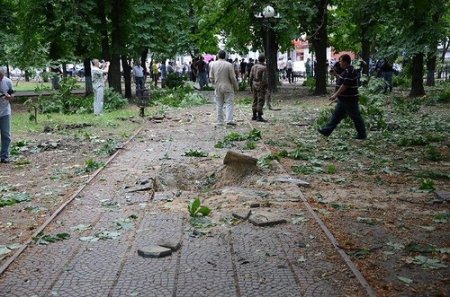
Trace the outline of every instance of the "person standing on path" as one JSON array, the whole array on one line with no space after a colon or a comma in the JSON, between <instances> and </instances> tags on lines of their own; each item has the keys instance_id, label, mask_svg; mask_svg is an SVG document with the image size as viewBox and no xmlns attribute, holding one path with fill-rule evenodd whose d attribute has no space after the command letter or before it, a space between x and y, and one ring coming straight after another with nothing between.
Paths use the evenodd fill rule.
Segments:
<instances>
[{"instance_id":1,"label":"person standing on path","mask_svg":"<svg viewBox=\"0 0 450 297\"><path fill-rule=\"evenodd\" d=\"M343 72L341 73L342 83L338 90L328 99L334 102L337 100L337 104L330 120L327 125L319 129L318 132L325 136L329 136L341 121L348 115L352 120L356 128L357 134L354 138L356 139L363 140L367 138L365 124L360 112L358 100L359 100L358 87L358 79L357 74L351 63L351 59L349 55L345 54L340 57L339 62Z\"/></svg>"},{"instance_id":2,"label":"person standing on path","mask_svg":"<svg viewBox=\"0 0 450 297\"><path fill-rule=\"evenodd\" d=\"M218 52L218 60L210 65L210 78L215 87L215 98L217 114L217 125L224 125L224 119L223 106L225 105L226 112L225 115L225 121L227 125L237 125L233 122L234 110L234 91L238 91L239 87L235 74L233 65L229 63L225 60L226 56L226 52L222 50Z\"/></svg>"},{"instance_id":3,"label":"person standing on path","mask_svg":"<svg viewBox=\"0 0 450 297\"><path fill-rule=\"evenodd\" d=\"M208 65L207 64L204 60L204 57L200 55L199 60L196 64L198 73L198 79L200 91L204 89L202 88L208 85L207 76L207 69Z\"/></svg>"},{"instance_id":4,"label":"person standing on path","mask_svg":"<svg viewBox=\"0 0 450 297\"><path fill-rule=\"evenodd\" d=\"M1 163L10 163L9 157L11 138L10 130L11 126L11 110L10 101L13 97L12 94L14 93L12 81L7 77L5 75L6 69L2 67L0 69L0 124L1 144L1 148L0 155Z\"/></svg>"},{"instance_id":5,"label":"person standing on path","mask_svg":"<svg viewBox=\"0 0 450 297\"><path fill-rule=\"evenodd\" d=\"M143 67L139 64L135 64L133 68L133 74L136 86L136 95L141 94L142 90L144 90L144 71Z\"/></svg>"},{"instance_id":6,"label":"person standing on path","mask_svg":"<svg viewBox=\"0 0 450 297\"><path fill-rule=\"evenodd\" d=\"M289 57L287 62L286 65L286 72L288 79L289 84L291 84L293 81L293 64L291 58Z\"/></svg>"},{"instance_id":7,"label":"person standing on path","mask_svg":"<svg viewBox=\"0 0 450 297\"><path fill-rule=\"evenodd\" d=\"M91 72L92 82L94 94L94 102L93 106L95 115L99 115L103 112L104 98L104 81L105 83L104 77L109 71L109 67L110 63L105 61L105 65L100 65L99 59L94 59L92 62L93 66L91 68Z\"/></svg>"},{"instance_id":8,"label":"person standing on path","mask_svg":"<svg viewBox=\"0 0 450 297\"><path fill-rule=\"evenodd\" d=\"M268 86L268 74L267 67L265 63L265 56L261 54L258 58L258 63L253 66L250 74L250 78L253 82L253 102L252 109L253 113L252 120L255 120L259 122L268 122L262 117L263 113L263 109Z\"/></svg>"}]
</instances>

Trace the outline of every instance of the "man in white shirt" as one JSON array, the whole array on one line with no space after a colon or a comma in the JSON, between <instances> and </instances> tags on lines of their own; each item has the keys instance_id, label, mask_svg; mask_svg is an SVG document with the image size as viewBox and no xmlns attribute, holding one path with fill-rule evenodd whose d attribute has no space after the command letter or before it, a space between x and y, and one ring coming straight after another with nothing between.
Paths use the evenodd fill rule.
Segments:
<instances>
[{"instance_id":1,"label":"man in white shirt","mask_svg":"<svg viewBox=\"0 0 450 297\"><path fill-rule=\"evenodd\" d=\"M132 68L134 78L135 80L136 88L136 92L138 95L139 91L140 91L144 89L144 71L143 67L139 64L135 64L137 65L134 65L133 70Z\"/></svg>"},{"instance_id":2,"label":"man in white shirt","mask_svg":"<svg viewBox=\"0 0 450 297\"><path fill-rule=\"evenodd\" d=\"M287 62L286 65L286 73L288 78L288 82L291 83L293 82L293 72L292 74L293 68L293 64L291 58L289 57Z\"/></svg>"},{"instance_id":3,"label":"man in white shirt","mask_svg":"<svg viewBox=\"0 0 450 297\"><path fill-rule=\"evenodd\" d=\"M234 91L238 91L239 87L235 74L233 65L225 60L226 56L226 52L222 50L218 52L218 60L210 64L210 71L209 76L215 87L215 99L218 118L217 119L218 125L224 125L224 117L223 108L225 103L226 114L225 112L225 121L227 125L237 125L233 122L234 108Z\"/></svg>"},{"instance_id":4,"label":"man in white shirt","mask_svg":"<svg viewBox=\"0 0 450 297\"><path fill-rule=\"evenodd\" d=\"M10 163L9 156L11 137L10 132L11 122L11 110L10 101L13 97L14 92L12 82L9 78L5 76L6 70L2 66L0 69L0 126L1 142L1 146L0 157L1 163Z\"/></svg>"},{"instance_id":5,"label":"man in white shirt","mask_svg":"<svg viewBox=\"0 0 450 297\"><path fill-rule=\"evenodd\" d=\"M101 68L100 63L98 59L94 59L92 62L91 70L92 82L94 94L94 102L93 106L95 115L99 115L103 112L104 98L104 76L109 72L109 68L110 62L105 62L104 68Z\"/></svg>"}]
</instances>

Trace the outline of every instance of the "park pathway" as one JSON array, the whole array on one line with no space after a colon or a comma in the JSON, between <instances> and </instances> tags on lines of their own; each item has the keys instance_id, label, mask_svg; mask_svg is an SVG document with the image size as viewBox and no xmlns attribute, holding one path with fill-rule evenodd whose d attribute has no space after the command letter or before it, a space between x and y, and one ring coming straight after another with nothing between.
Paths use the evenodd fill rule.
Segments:
<instances>
[{"instance_id":1,"label":"park pathway","mask_svg":"<svg viewBox=\"0 0 450 297\"><path fill-rule=\"evenodd\" d=\"M45 245L33 243L12 263L0 277L0 296L10 297L39 296L147 296L253 296L257 297L318 296L367 296L366 291L340 257L315 220L307 211L301 199L301 188L293 184L276 181L286 174L276 168L271 170L260 169L249 177L241 176L236 179L224 180L220 178L233 176L222 164L226 149L215 149L214 144L232 131L247 133L251 129L247 114L237 113L238 127L214 127L215 114L213 104L174 112L161 120L145 122L144 127L44 230L46 236L69 232L70 238ZM207 228L192 227L186 207L189 200L199 195L203 197L210 196L204 203L212 208L212 221L216 224ZM283 219L286 223L269 226L256 226L247 220L232 219L232 212L248 211L251 201L261 202L261 207L252 209L254 213L268 213ZM181 248L166 257L146 258L139 256L136 250L163 240L181 243ZM188 157L183 154L190 149L210 152L207 158ZM211 177L216 177L216 185L207 195L198 191L205 190L204 181ZM244 152L258 158L268 153L262 144L257 149ZM145 190L132 191L146 185L151 185Z\"/></svg>"}]
</instances>

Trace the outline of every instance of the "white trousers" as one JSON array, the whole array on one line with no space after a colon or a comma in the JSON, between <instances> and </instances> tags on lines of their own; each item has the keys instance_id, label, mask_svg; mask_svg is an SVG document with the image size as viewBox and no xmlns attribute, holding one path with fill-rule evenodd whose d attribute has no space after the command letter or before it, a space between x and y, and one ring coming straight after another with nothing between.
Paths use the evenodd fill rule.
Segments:
<instances>
[{"instance_id":1,"label":"white trousers","mask_svg":"<svg viewBox=\"0 0 450 297\"><path fill-rule=\"evenodd\" d=\"M94 101L93 106L94 110L94 114L97 115L101 114L103 112L104 98L104 88L103 86L101 87L94 88Z\"/></svg>"},{"instance_id":2,"label":"white trousers","mask_svg":"<svg viewBox=\"0 0 450 297\"><path fill-rule=\"evenodd\" d=\"M224 113L223 108L225 104L225 122L228 123L233 122L234 108L234 92L220 92L216 90L215 93L215 99L217 114L217 120L218 124L223 124L224 122Z\"/></svg>"}]
</instances>

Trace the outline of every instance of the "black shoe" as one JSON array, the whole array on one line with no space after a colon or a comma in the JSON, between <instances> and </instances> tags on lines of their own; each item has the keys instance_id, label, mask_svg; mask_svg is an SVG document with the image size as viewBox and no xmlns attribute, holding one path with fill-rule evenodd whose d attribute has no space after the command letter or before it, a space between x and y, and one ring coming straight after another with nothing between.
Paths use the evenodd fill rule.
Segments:
<instances>
[{"instance_id":1,"label":"black shoe","mask_svg":"<svg viewBox=\"0 0 450 297\"><path fill-rule=\"evenodd\" d=\"M324 136L327 137L332 133L326 132L326 131L322 129L318 129L318 132Z\"/></svg>"},{"instance_id":2,"label":"black shoe","mask_svg":"<svg viewBox=\"0 0 450 297\"><path fill-rule=\"evenodd\" d=\"M269 121L263 118L261 117L263 116L259 116L256 120L258 122L267 122Z\"/></svg>"},{"instance_id":3,"label":"black shoe","mask_svg":"<svg viewBox=\"0 0 450 297\"><path fill-rule=\"evenodd\" d=\"M257 113L255 112L253 112L253 115L251 120L254 120L252 121L257 120Z\"/></svg>"},{"instance_id":4,"label":"black shoe","mask_svg":"<svg viewBox=\"0 0 450 297\"><path fill-rule=\"evenodd\" d=\"M236 126L237 124L233 122L227 122L226 124L229 126Z\"/></svg>"},{"instance_id":5,"label":"black shoe","mask_svg":"<svg viewBox=\"0 0 450 297\"><path fill-rule=\"evenodd\" d=\"M2 163L10 163L10 160L8 159L1 159L0 163L1 162Z\"/></svg>"},{"instance_id":6,"label":"black shoe","mask_svg":"<svg viewBox=\"0 0 450 297\"><path fill-rule=\"evenodd\" d=\"M366 140L367 138L367 136L365 135L362 136L358 135L354 137L353 138L353 139L358 140Z\"/></svg>"}]
</instances>

